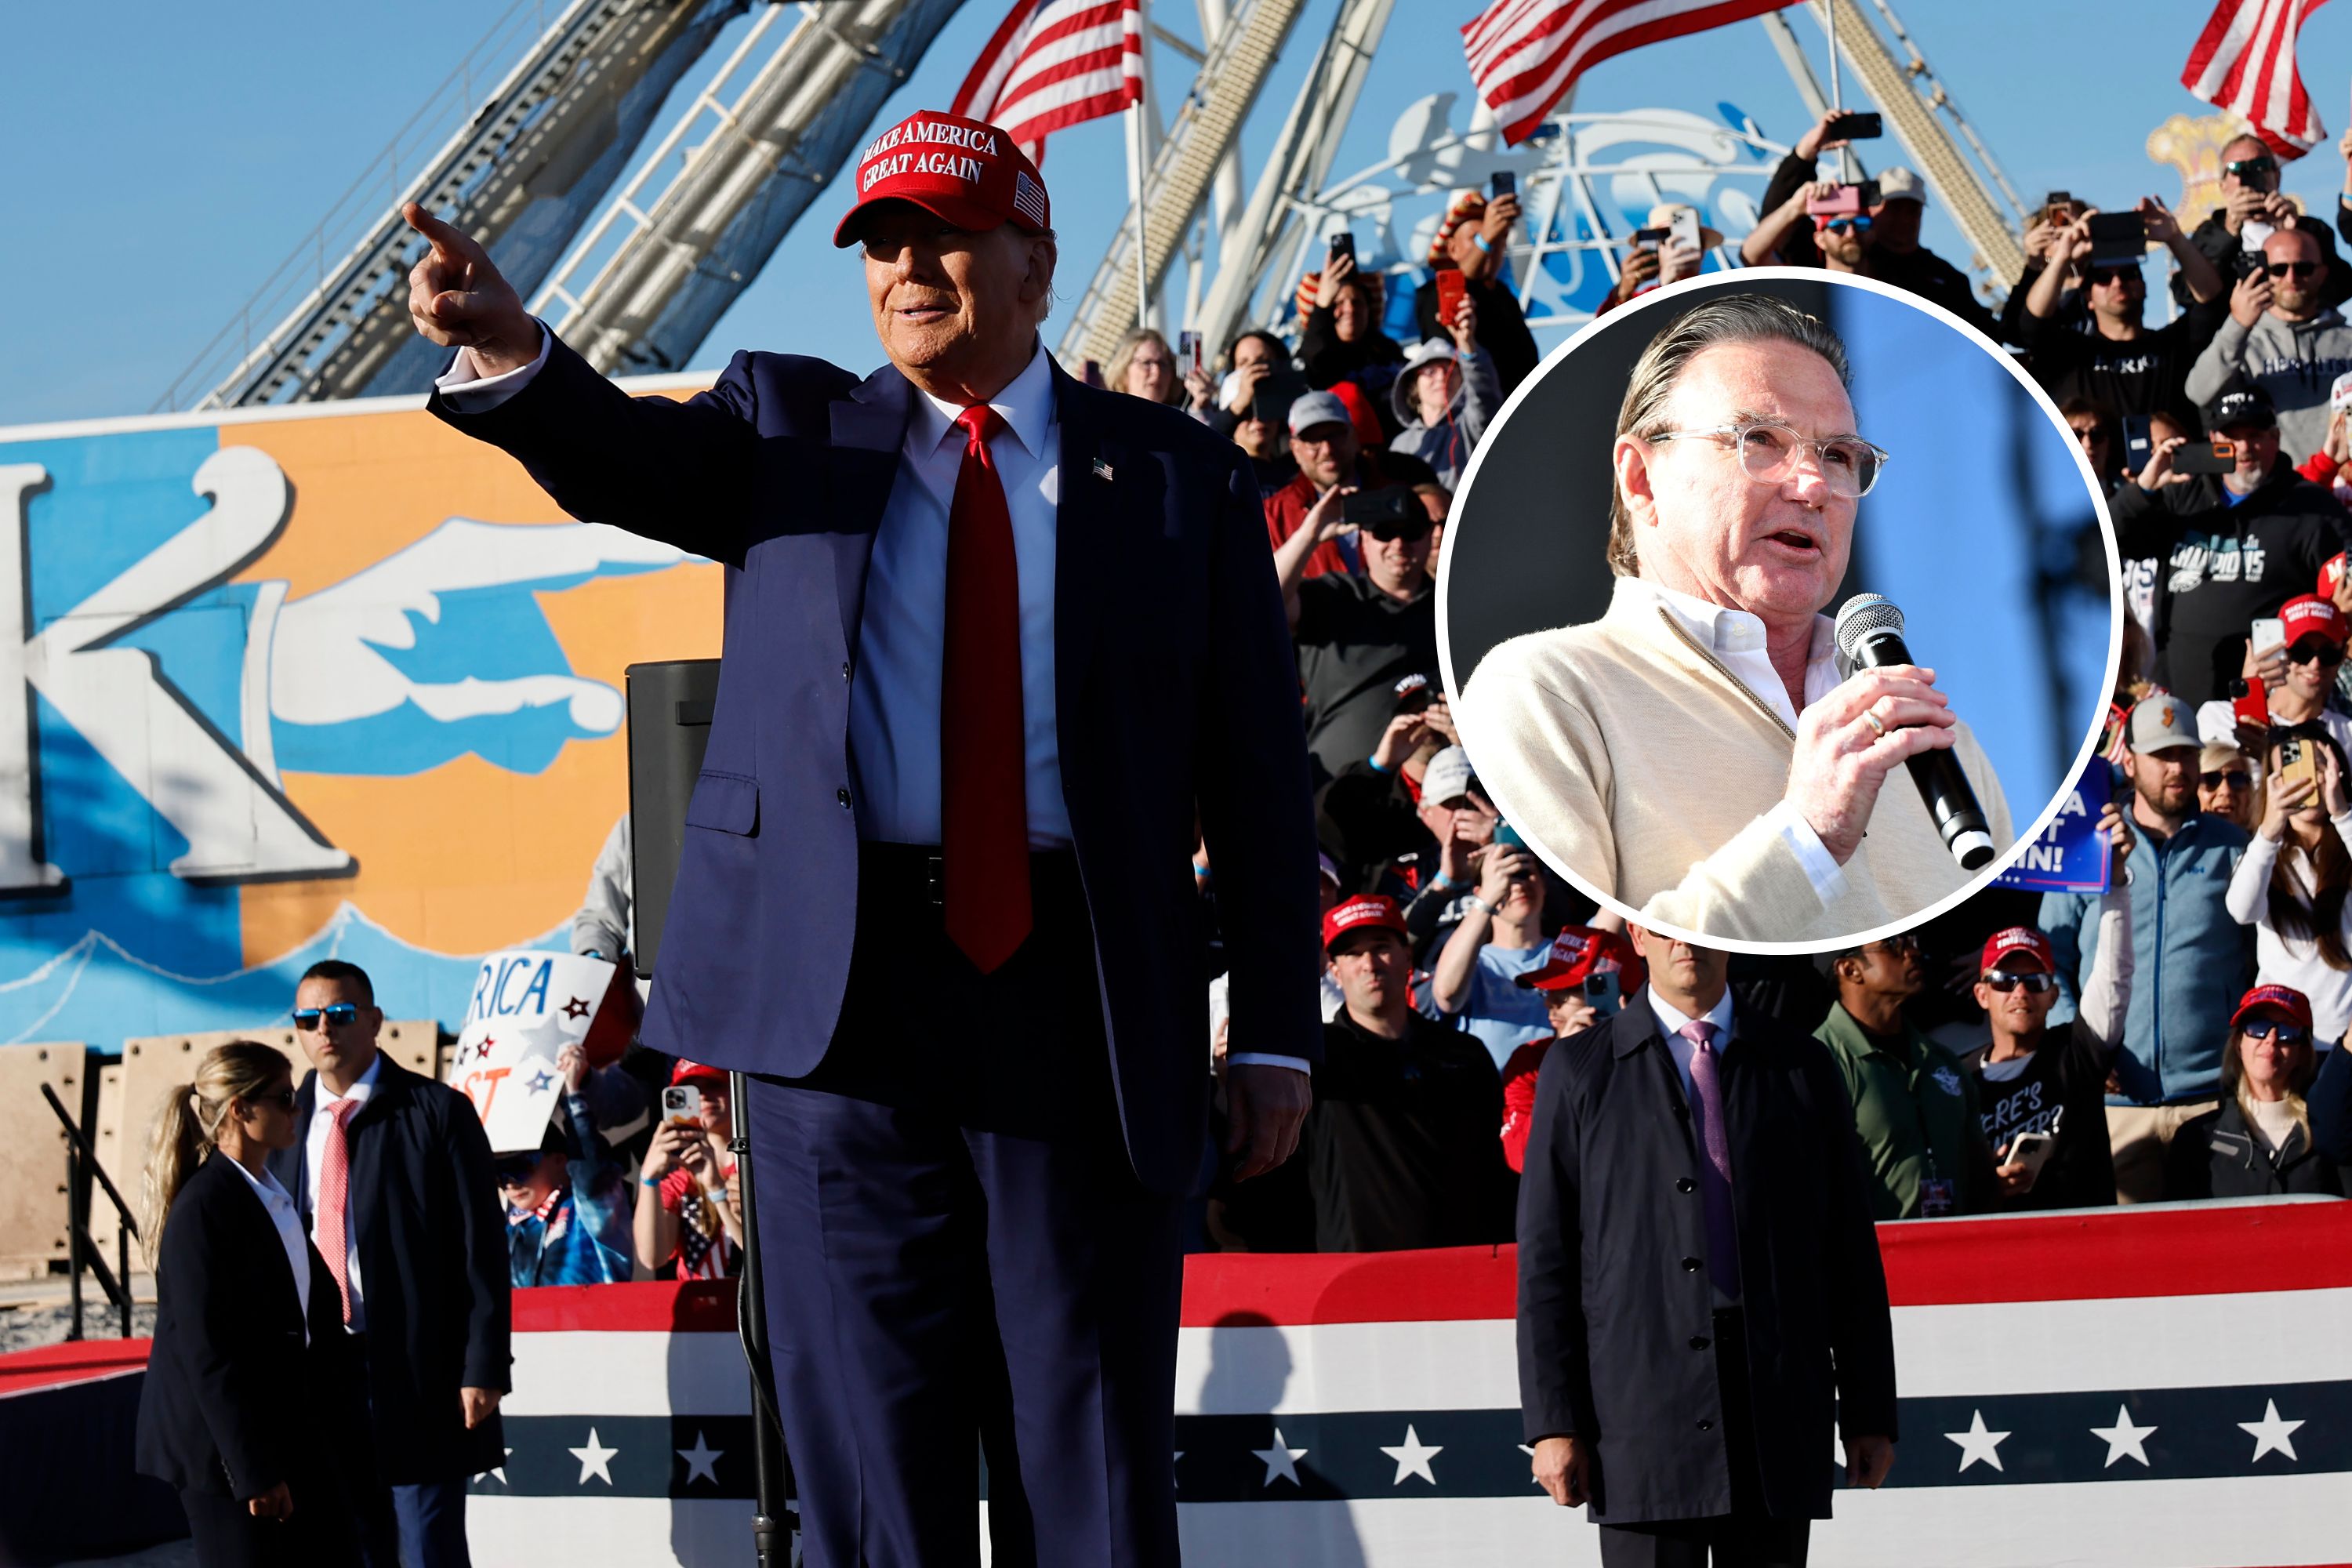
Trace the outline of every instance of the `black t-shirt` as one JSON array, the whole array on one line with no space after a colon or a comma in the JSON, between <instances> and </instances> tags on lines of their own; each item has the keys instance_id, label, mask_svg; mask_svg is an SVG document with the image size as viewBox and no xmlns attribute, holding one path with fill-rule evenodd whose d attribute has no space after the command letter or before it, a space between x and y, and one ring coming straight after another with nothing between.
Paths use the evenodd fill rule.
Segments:
<instances>
[{"instance_id":1,"label":"black t-shirt","mask_svg":"<svg viewBox=\"0 0 2352 1568\"><path fill-rule=\"evenodd\" d=\"M1304 697L1308 748L1327 775L1337 776L1349 763L1369 757L1395 713L1394 683L1410 674L1437 678L1434 589L1426 581L1410 601L1397 602L1358 574L1332 572L1308 578L1299 586L1299 617L1293 633Z\"/></svg>"},{"instance_id":2,"label":"black t-shirt","mask_svg":"<svg viewBox=\"0 0 2352 1568\"><path fill-rule=\"evenodd\" d=\"M2282 458L2275 473L2254 492L2231 506L2217 479L2203 476L2151 493L2134 483L2121 486L2110 501L2120 554L2126 560L2154 555L2159 559L2155 605L2159 682L2192 706L2227 696L2228 682L2239 676L2252 620L2274 616L2287 598L2310 592L2321 563L2352 545L2352 521L2328 491L2298 477Z\"/></svg>"},{"instance_id":3,"label":"black t-shirt","mask_svg":"<svg viewBox=\"0 0 2352 1568\"><path fill-rule=\"evenodd\" d=\"M2072 1021L2048 1026L2037 1048L2023 1057L2014 1077L1994 1078L2010 1064L1990 1062L1989 1045L1969 1055L1965 1064L1978 1076L1980 1120L1996 1161L2020 1133L2047 1131L2055 1142L2031 1191L2020 1197L1995 1199L1999 1212L2021 1212L2114 1205L2117 1197L2105 1106L2108 1052Z\"/></svg>"},{"instance_id":4,"label":"black t-shirt","mask_svg":"<svg viewBox=\"0 0 2352 1568\"><path fill-rule=\"evenodd\" d=\"M2228 314L2228 295L2197 306L2160 328L2144 330L2137 339L2119 341L2080 331L2055 316L2043 319L2022 316L2033 374L2055 402L2083 395L2101 403L2115 416L2169 414L2191 428L2198 428L2198 411L2186 395L2185 382L2191 367Z\"/></svg>"},{"instance_id":5,"label":"black t-shirt","mask_svg":"<svg viewBox=\"0 0 2352 1568\"><path fill-rule=\"evenodd\" d=\"M1320 1251L1368 1251L1482 1244L1511 1239L1515 1181L1501 1151L1502 1091L1498 1074L1485 1046L1474 1037L1413 1015L1406 1039L1394 1041L1366 1032L1345 1012L1326 1026L1325 1061L1316 1073L1315 1095L1294 1163L1301 1165L1314 1215L1315 1246Z\"/></svg>"}]
</instances>

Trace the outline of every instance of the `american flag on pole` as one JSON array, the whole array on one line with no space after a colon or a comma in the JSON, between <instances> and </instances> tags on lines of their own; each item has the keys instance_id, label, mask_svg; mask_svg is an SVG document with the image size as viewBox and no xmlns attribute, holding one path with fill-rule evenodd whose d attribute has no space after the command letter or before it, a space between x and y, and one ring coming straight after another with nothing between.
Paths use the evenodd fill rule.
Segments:
<instances>
[{"instance_id":1,"label":"american flag on pole","mask_svg":"<svg viewBox=\"0 0 2352 1568\"><path fill-rule=\"evenodd\" d=\"M1793 0L1497 0L1462 30L1469 68L1481 98L1494 109L1508 143L1521 142L1541 121L1585 69L1617 54L1665 38L1698 32L1782 8Z\"/></svg>"},{"instance_id":2,"label":"american flag on pole","mask_svg":"<svg viewBox=\"0 0 2352 1568\"><path fill-rule=\"evenodd\" d=\"M2220 0L2189 57L2180 79L2190 93L2249 121L2258 135L2281 157L2292 159L2308 152L2326 133L2297 72L2294 48L2301 26L2325 0Z\"/></svg>"},{"instance_id":3,"label":"american flag on pole","mask_svg":"<svg viewBox=\"0 0 2352 1568\"><path fill-rule=\"evenodd\" d=\"M1016 0L959 90L949 112L998 125L1035 161L1042 162L1045 138L1049 132L1118 111L1142 100L1140 0Z\"/></svg>"}]
</instances>

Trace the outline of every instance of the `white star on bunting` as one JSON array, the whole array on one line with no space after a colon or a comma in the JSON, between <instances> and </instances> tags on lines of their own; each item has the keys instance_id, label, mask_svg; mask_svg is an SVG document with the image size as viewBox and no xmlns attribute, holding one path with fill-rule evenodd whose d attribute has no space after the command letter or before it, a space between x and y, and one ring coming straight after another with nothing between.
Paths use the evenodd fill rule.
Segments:
<instances>
[{"instance_id":1,"label":"white star on bunting","mask_svg":"<svg viewBox=\"0 0 2352 1568\"><path fill-rule=\"evenodd\" d=\"M2242 1429L2257 1438L2252 1462L2257 1462L2273 1450L2283 1454L2291 1461L2300 1462L2291 1440L2291 1435L2306 1422L2300 1420L2282 1420L2273 1400L2267 1400L2263 1420L2257 1422L2238 1424Z\"/></svg>"},{"instance_id":2,"label":"white star on bunting","mask_svg":"<svg viewBox=\"0 0 2352 1568\"><path fill-rule=\"evenodd\" d=\"M2109 1446L2104 1468L2111 1467L2120 1459L2128 1456L2147 1468L2150 1463L2145 1449L2146 1438L2158 1428L2155 1426L2138 1426L2134 1424L2126 1407L2119 1405L2116 1425L2107 1428L2091 1428L2092 1435L2104 1440Z\"/></svg>"},{"instance_id":3,"label":"white star on bunting","mask_svg":"<svg viewBox=\"0 0 2352 1568\"><path fill-rule=\"evenodd\" d=\"M2011 1434L2008 1431L1988 1432L1979 1409L1972 1412L1971 1425L1967 1432L1944 1434L1948 1439L1958 1445L1963 1451L1958 1468L1963 1473L1975 1462L1982 1461L1998 1471L2004 1469L1999 1452L1999 1444Z\"/></svg>"},{"instance_id":4,"label":"white star on bunting","mask_svg":"<svg viewBox=\"0 0 2352 1568\"><path fill-rule=\"evenodd\" d=\"M488 1473L493 1476L502 1484L509 1484L502 1462L501 1465L492 1468ZM513 1451L511 1446L505 1446L502 1452L504 1456L510 1456Z\"/></svg>"},{"instance_id":5,"label":"white star on bunting","mask_svg":"<svg viewBox=\"0 0 2352 1568\"><path fill-rule=\"evenodd\" d=\"M704 1433L698 1429L696 1445L692 1449L674 1451L690 1467L687 1483L689 1488L697 1479L707 1479L716 1488L715 1463L725 1451L709 1449Z\"/></svg>"},{"instance_id":6,"label":"white star on bunting","mask_svg":"<svg viewBox=\"0 0 2352 1568\"><path fill-rule=\"evenodd\" d=\"M1307 1447L1288 1448L1278 1426L1274 1428L1272 1447L1253 1451L1254 1456L1265 1463L1265 1474L1262 1486L1270 1487L1277 1478L1288 1479L1295 1487L1300 1484L1295 1462L1309 1451Z\"/></svg>"},{"instance_id":7,"label":"white star on bunting","mask_svg":"<svg viewBox=\"0 0 2352 1568\"><path fill-rule=\"evenodd\" d=\"M1396 1461L1397 1469L1391 1485L1401 1485L1409 1475L1416 1475L1433 1486L1435 1482L1430 1461L1434 1456L1443 1451L1443 1446L1427 1446L1421 1443L1413 1426L1409 1424L1403 1444L1394 1447L1382 1446L1381 1451Z\"/></svg>"},{"instance_id":8,"label":"white star on bunting","mask_svg":"<svg viewBox=\"0 0 2352 1568\"><path fill-rule=\"evenodd\" d=\"M584 1485L593 1474L610 1486L614 1484L608 1463L618 1452L616 1447L602 1447L595 1428L592 1426L585 1447L568 1449L581 1463L582 1468L578 1485Z\"/></svg>"}]
</instances>

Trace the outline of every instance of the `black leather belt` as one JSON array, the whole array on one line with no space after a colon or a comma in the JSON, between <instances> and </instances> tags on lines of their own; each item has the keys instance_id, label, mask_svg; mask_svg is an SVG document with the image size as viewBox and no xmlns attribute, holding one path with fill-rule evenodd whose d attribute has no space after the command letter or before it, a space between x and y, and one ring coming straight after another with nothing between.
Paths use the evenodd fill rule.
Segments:
<instances>
[{"instance_id":1,"label":"black leather belt","mask_svg":"<svg viewBox=\"0 0 2352 1568\"><path fill-rule=\"evenodd\" d=\"M865 840L860 842L858 864L861 899L871 897L944 907L944 857L940 846ZM1075 853L1066 849L1030 851L1032 889L1066 887L1074 891L1079 887Z\"/></svg>"}]
</instances>

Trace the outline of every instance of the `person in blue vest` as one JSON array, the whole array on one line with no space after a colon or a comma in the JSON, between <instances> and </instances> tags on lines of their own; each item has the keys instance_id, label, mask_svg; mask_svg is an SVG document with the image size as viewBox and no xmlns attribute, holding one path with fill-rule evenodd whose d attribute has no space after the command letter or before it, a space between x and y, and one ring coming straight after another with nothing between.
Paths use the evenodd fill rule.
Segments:
<instances>
[{"instance_id":1,"label":"person in blue vest","mask_svg":"<svg viewBox=\"0 0 2352 1568\"><path fill-rule=\"evenodd\" d=\"M2107 1117L2118 1203L2154 1202L2163 1196L2166 1151L2180 1126L2219 1105L2222 1061L2235 1006L2252 978L2251 933L2230 915L2225 897L2250 836L2232 822L2198 810L2200 744L2193 709L2180 698L2159 691L2139 700L2130 711L2123 780L2128 783L2133 845L2123 862L2130 882L2130 925L2135 976L2121 1043L2115 1051ZM2035 923L2051 940L2062 994L2047 1019L2053 1027L2072 1020L2096 958L2100 895L2045 893Z\"/></svg>"},{"instance_id":2,"label":"person in blue vest","mask_svg":"<svg viewBox=\"0 0 2352 1568\"><path fill-rule=\"evenodd\" d=\"M678 544L730 569L719 693L642 1033L654 1048L751 1074L747 1128L775 1370L810 1568L972 1563L978 1560L976 1443L987 1456L989 1541L996 1563L1176 1563L1173 1400L1183 1201L1218 1173L1252 1178L1294 1150L1319 1054L1317 842L1295 667L1255 485L1244 455L1179 409L1085 387L1042 347L1057 255L1043 176L1000 128L923 110L865 149L835 244L857 248L886 366L867 378L809 357L741 352L699 396L629 398L535 319L479 244L413 205L406 214L432 247L410 276L415 325L457 353L429 406L456 428L513 453L566 511ZM1222 1142L1212 1143L1202 940L1190 861L1197 820L1218 874L1231 1005Z\"/></svg>"}]
</instances>

